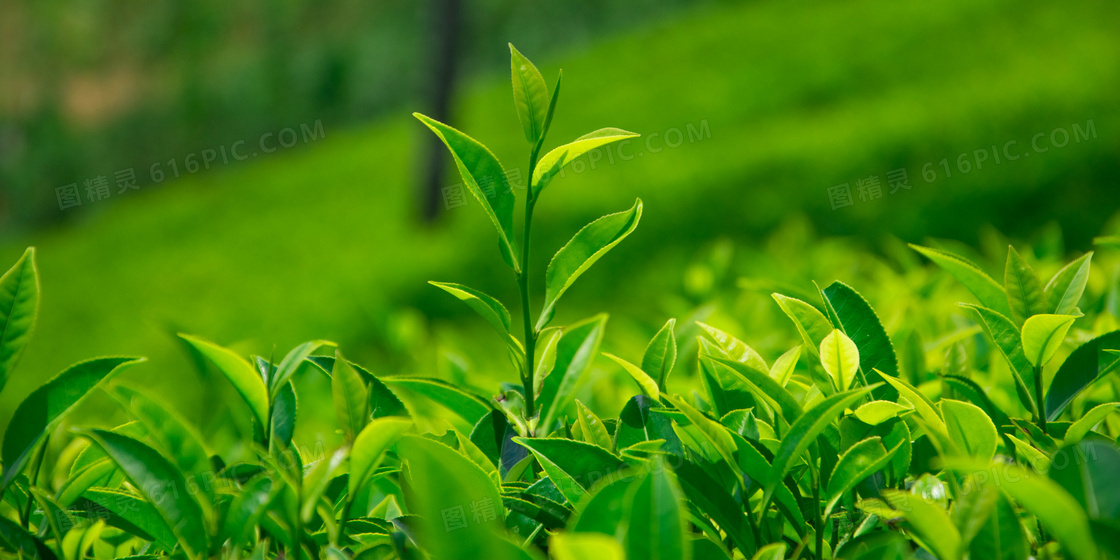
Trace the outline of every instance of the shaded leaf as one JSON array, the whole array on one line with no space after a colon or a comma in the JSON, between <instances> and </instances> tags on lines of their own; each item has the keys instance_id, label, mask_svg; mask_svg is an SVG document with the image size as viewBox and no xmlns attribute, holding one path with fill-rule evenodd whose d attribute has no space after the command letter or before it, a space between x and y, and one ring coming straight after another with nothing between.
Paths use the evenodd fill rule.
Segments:
<instances>
[{"instance_id":1,"label":"shaded leaf","mask_svg":"<svg viewBox=\"0 0 1120 560\"><path fill-rule=\"evenodd\" d=\"M552 370L543 381L538 400L541 420L538 424L539 432L548 433L561 412L570 402L574 390L578 381L589 369L594 358L597 353L604 334L607 315L601 314L580 322L567 328L557 343L555 360Z\"/></svg>"},{"instance_id":2,"label":"shaded leaf","mask_svg":"<svg viewBox=\"0 0 1120 560\"><path fill-rule=\"evenodd\" d=\"M10 374L17 362L33 331L38 311L40 286L38 274L35 263L35 248L28 248L20 258L0 279L0 391L4 388Z\"/></svg>"},{"instance_id":3,"label":"shaded leaf","mask_svg":"<svg viewBox=\"0 0 1120 560\"><path fill-rule=\"evenodd\" d=\"M1005 270L1004 287L1006 291L1009 307L1011 312L1010 316L1014 321L1016 325L1023 325L1026 319L1034 315L1046 312L1047 302L1040 281L1029 265L1024 261L1013 247L1009 246Z\"/></svg>"}]
</instances>

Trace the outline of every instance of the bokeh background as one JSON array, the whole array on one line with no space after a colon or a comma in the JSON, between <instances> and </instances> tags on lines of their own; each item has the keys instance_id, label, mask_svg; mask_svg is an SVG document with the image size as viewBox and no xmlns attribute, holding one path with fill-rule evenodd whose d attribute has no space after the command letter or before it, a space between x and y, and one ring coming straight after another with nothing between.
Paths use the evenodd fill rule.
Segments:
<instances>
[{"instance_id":1,"label":"bokeh background","mask_svg":"<svg viewBox=\"0 0 1120 560\"><path fill-rule=\"evenodd\" d=\"M712 320L775 358L791 327L776 334L771 290L811 295L813 282L873 283L882 269L917 264L904 242L943 244L997 265L1008 240L1033 244L1037 258L1087 252L1093 237L1120 229L1120 11L1108 0L1061 3L1004 0L731 2L674 0L525 2L507 0L163 2L11 0L0 4L0 255L5 267L27 246L36 245L44 295L36 335L0 398L0 427L27 393L71 363L97 355L143 355L151 359L125 376L154 388L211 432L241 414L212 404L229 387L185 352L173 333L191 332L248 353L278 357L302 340L329 339L380 375L433 374L492 393L495 381L516 379L499 340L462 304L426 284L427 279L466 283L502 299L519 316L515 284L495 249L495 234L474 200L457 207L442 191L460 182L443 152L433 158L429 134L409 113L434 113L488 145L507 168L526 172L528 154L511 100L507 41L535 61L551 85L562 67L566 76L548 147L607 125L644 134L623 153L599 153L553 183L536 212L533 265L539 269L581 225L643 199L646 211L638 230L583 277L561 304L558 325L604 310L612 314L604 349L637 360L649 336L669 317L678 317L686 341L694 319ZM309 371L300 376L301 410L331 415L326 380ZM583 398L620 407L604 378L626 378L604 359L584 388ZM120 417L110 400L98 397L83 412L111 424ZM852 204L838 208L828 189L847 183ZM894 188L887 173L904 168L909 188ZM119 173L132 169L135 188L118 187ZM82 205L59 195L75 188Z\"/></svg>"}]
</instances>

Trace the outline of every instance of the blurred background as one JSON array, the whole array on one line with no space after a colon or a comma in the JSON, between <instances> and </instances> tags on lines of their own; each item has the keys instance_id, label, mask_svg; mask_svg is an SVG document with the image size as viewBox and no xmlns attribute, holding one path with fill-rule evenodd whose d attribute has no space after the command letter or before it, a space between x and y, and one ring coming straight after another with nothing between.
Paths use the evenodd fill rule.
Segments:
<instances>
[{"instance_id":1,"label":"blurred background","mask_svg":"<svg viewBox=\"0 0 1120 560\"><path fill-rule=\"evenodd\" d=\"M528 154L511 100L508 41L534 61L551 86L562 67L565 82L546 148L608 125L644 134L624 148L590 154L555 181L536 210L533 264L538 270L578 228L600 215L629 208L636 196L646 201L642 224L564 297L556 325L603 311L612 313L604 349L637 361L648 339L668 317L677 317L686 341L700 318L742 337L772 360L795 335L769 297L771 290L800 295L837 278L870 292L885 274L903 275L920 262L904 242L934 243L966 251L1000 277L1007 240L1034 244L1033 260L1075 255L1092 249L1092 237L1120 231L1120 39L1120 11L1106 0L1067 3L997 0L799 2L688 0L517 2L508 0L164 2L13 0L0 4L0 261L5 269L29 245L37 246L43 293L37 332L0 399L0 427L28 392L78 359L123 353L151 359L125 376L157 389L210 431L245 413L207 405L230 387L186 353L173 333L190 332L248 353L277 357L304 340L329 339L376 373L437 375L492 394L496 381L517 379L499 340L464 306L425 281L459 281L497 296L519 317L515 283L495 249L495 234L475 200L457 199L452 163L411 112L433 114L488 145L511 173L526 175ZM622 404L625 373L601 359L582 396L614 411ZM302 408L331 414L326 379L308 371L300 377ZM110 423L122 417L107 400L93 399L85 413ZM901 289L877 294L879 311L897 319L906 307L890 305Z\"/></svg>"}]
</instances>

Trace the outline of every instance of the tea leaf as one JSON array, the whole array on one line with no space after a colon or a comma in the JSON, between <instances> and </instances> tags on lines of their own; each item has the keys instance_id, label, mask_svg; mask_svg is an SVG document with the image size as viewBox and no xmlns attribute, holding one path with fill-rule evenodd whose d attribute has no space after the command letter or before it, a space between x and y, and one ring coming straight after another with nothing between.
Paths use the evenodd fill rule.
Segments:
<instances>
[{"instance_id":1,"label":"tea leaf","mask_svg":"<svg viewBox=\"0 0 1120 560\"><path fill-rule=\"evenodd\" d=\"M22 352L33 332L38 312L40 284L35 262L35 248L28 248L16 263L0 279L0 390L3 389Z\"/></svg>"},{"instance_id":2,"label":"tea leaf","mask_svg":"<svg viewBox=\"0 0 1120 560\"><path fill-rule=\"evenodd\" d=\"M264 382L248 361L232 351L211 342L187 334L179 334L179 337L186 341L213 363L224 374L248 405L259 425L263 427L269 426L269 392Z\"/></svg>"},{"instance_id":3,"label":"tea leaf","mask_svg":"<svg viewBox=\"0 0 1120 560\"><path fill-rule=\"evenodd\" d=\"M385 451L389 449L412 425L411 420L395 417L385 417L374 420L364 427L356 437L350 451L350 462L349 491L351 496L357 495L362 486L377 467Z\"/></svg>"},{"instance_id":4,"label":"tea leaf","mask_svg":"<svg viewBox=\"0 0 1120 560\"><path fill-rule=\"evenodd\" d=\"M664 389L667 378L672 370L677 358L677 344L674 333L676 319L669 319L665 324L655 335L647 346L642 359L642 371L647 372L656 379L658 388Z\"/></svg>"},{"instance_id":5,"label":"tea leaf","mask_svg":"<svg viewBox=\"0 0 1120 560\"><path fill-rule=\"evenodd\" d=\"M860 354L858 349L853 341L839 329L835 329L821 342L820 349L821 364L835 383L838 391L846 391L851 386L859 367Z\"/></svg>"},{"instance_id":6,"label":"tea leaf","mask_svg":"<svg viewBox=\"0 0 1120 560\"><path fill-rule=\"evenodd\" d=\"M625 560L625 553L618 541L607 535L596 533L554 533L549 540L549 549L555 560Z\"/></svg>"},{"instance_id":7,"label":"tea leaf","mask_svg":"<svg viewBox=\"0 0 1120 560\"><path fill-rule=\"evenodd\" d=\"M963 284L980 302L983 306L993 310L1005 316L1010 316L1011 312L1004 288L974 264L959 256L949 252L910 244L909 246L933 261Z\"/></svg>"},{"instance_id":8,"label":"tea leaf","mask_svg":"<svg viewBox=\"0 0 1120 560\"><path fill-rule=\"evenodd\" d=\"M543 191L557 174L572 161L582 155L592 150L611 143L640 136L639 134L616 128L604 128L584 135L571 142L550 151L540 158L534 171L532 179L534 197Z\"/></svg>"},{"instance_id":9,"label":"tea leaf","mask_svg":"<svg viewBox=\"0 0 1120 560\"><path fill-rule=\"evenodd\" d=\"M1022 341L1024 354L1029 362L1036 367L1041 367L1047 364L1059 348L1064 340L1065 335L1077 317L1062 315L1039 314L1030 317L1024 322L1022 330Z\"/></svg>"},{"instance_id":10,"label":"tea leaf","mask_svg":"<svg viewBox=\"0 0 1120 560\"><path fill-rule=\"evenodd\" d=\"M511 69L514 101L518 116L523 128L527 142L531 145L535 145L545 136L545 123L548 112L549 98L545 82L538 69L510 43L511 59Z\"/></svg>"},{"instance_id":11,"label":"tea leaf","mask_svg":"<svg viewBox=\"0 0 1120 560\"><path fill-rule=\"evenodd\" d=\"M1068 264L1056 273L1047 284L1044 289L1049 313L1060 315L1074 314L1086 286L1088 279L1093 252L1090 252Z\"/></svg>"},{"instance_id":12,"label":"tea leaf","mask_svg":"<svg viewBox=\"0 0 1120 560\"><path fill-rule=\"evenodd\" d=\"M1073 445L1079 442L1098 424L1114 411L1120 408L1120 403L1114 402L1099 405L1085 413L1083 417L1074 422L1066 432L1064 439L1065 445Z\"/></svg>"},{"instance_id":13,"label":"tea leaf","mask_svg":"<svg viewBox=\"0 0 1120 560\"><path fill-rule=\"evenodd\" d=\"M520 342L511 335L511 317L509 312L502 303L490 296L472 288L459 284L430 281L429 283L449 293L464 302L490 324L503 338L509 346L524 355L524 351Z\"/></svg>"},{"instance_id":14,"label":"tea leaf","mask_svg":"<svg viewBox=\"0 0 1120 560\"><path fill-rule=\"evenodd\" d=\"M992 458L996 450L998 438L996 427L982 409L970 403L948 399L942 399L940 403L949 437L964 454L988 460Z\"/></svg>"},{"instance_id":15,"label":"tea leaf","mask_svg":"<svg viewBox=\"0 0 1120 560\"><path fill-rule=\"evenodd\" d=\"M1020 256L1013 247L1009 246L1005 272L1004 284L1011 313L1010 317L1014 320L1015 324L1021 326L1027 318L1037 314L1046 312L1046 298L1039 279L1032 269Z\"/></svg>"},{"instance_id":16,"label":"tea leaf","mask_svg":"<svg viewBox=\"0 0 1120 560\"><path fill-rule=\"evenodd\" d=\"M1120 331L1113 331L1093 339L1080 346L1071 353L1062 364L1052 380L1045 398L1045 408L1048 420L1055 420L1080 392L1095 381L1120 365L1120 356L1107 353L1105 350L1120 349Z\"/></svg>"},{"instance_id":17,"label":"tea leaf","mask_svg":"<svg viewBox=\"0 0 1120 560\"><path fill-rule=\"evenodd\" d=\"M602 448L588 443L560 438L530 438L514 437L514 441L530 450L560 492L570 502L575 503L599 481L623 468L625 464L621 459Z\"/></svg>"},{"instance_id":18,"label":"tea leaf","mask_svg":"<svg viewBox=\"0 0 1120 560\"><path fill-rule=\"evenodd\" d=\"M336 354L331 379L332 395L338 423L342 429L347 442L352 444L358 433L362 431L368 421L367 405L368 401L367 388L363 380L356 371L342 356L341 351L336 350Z\"/></svg>"},{"instance_id":19,"label":"tea leaf","mask_svg":"<svg viewBox=\"0 0 1120 560\"><path fill-rule=\"evenodd\" d=\"M692 549L686 538L687 522L687 508L683 504L683 495L675 479L670 473L663 458L658 457L653 460L649 473L634 482L629 490L625 506L627 527L625 534L626 556L630 558L644 558L662 560L690 560Z\"/></svg>"},{"instance_id":20,"label":"tea leaf","mask_svg":"<svg viewBox=\"0 0 1120 560\"><path fill-rule=\"evenodd\" d=\"M833 326L825 316L816 308L804 301L773 292L772 296L784 313L791 319L801 336L805 346L815 357L819 356L819 347L824 338L833 331Z\"/></svg>"},{"instance_id":21,"label":"tea leaf","mask_svg":"<svg viewBox=\"0 0 1120 560\"><path fill-rule=\"evenodd\" d=\"M638 385L643 394L655 400L660 399L660 393L658 383L652 378L641 368L627 361L612 354L603 352L603 355L611 359L620 365L634 380Z\"/></svg>"},{"instance_id":22,"label":"tea leaf","mask_svg":"<svg viewBox=\"0 0 1120 560\"><path fill-rule=\"evenodd\" d=\"M390 386L401 387L415 392L442 405L472 425L493 408L485 399L440 379L408 376L383 377L382 382Z\"/></svg>"},{"instance_id":23,"label":"tea leaf","mask_svg":"<svg viewBox=\"0 0 1120 560\"><path fill-rule=\"evenodd\" d=\"M597 353L604 333L607 315L601 314L567 328L557 343L555 363L551 371L543 381L538 402L541 410L538 428L547 433L562 411L570 402L572 394L578 381L589 369L594 357Z\"/></svg>"},{"instance_id":24,"label":"tea leaf","mask_svg":"<svg viewBox=\"0 0 1120 560\"><path fill-rule=\"evenodd\" d=\"M822 291L828 309L833 310L839 320L838 327L854 342L859 351L859 369L864 377L863 382L874 385L881 380L876 370L892 376L899 376L898 363L892 344L875 312L865 299L851 287L839 282L834 282ZM884 387L875 394L880 398L894 396Z\"/></svg>"}]
</instances>

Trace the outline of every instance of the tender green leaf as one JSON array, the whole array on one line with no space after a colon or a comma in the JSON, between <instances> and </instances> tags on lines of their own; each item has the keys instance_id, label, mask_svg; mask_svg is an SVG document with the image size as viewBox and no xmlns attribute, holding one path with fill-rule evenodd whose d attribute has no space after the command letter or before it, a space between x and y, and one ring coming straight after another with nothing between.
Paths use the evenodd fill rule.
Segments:
<instances>
[{"instance_id":1,"label":"tender green leaf","mask_svg":"<svg viewBox=\"0 0 1120 560\"><path fill-rule=\"evenodd\" d=\"M476 312L492 326L511 348L523 355L524 351L520 343L511 333L511 317L509 312L500 301L478 290L459 284L430 281L429 283L449 293L465 303Z\"/></svg>"},{"instance_id":2,"label":"tender green leaf","mask_svg":"<svg viewBox=\"0 0 1120 560\"><path fill-rule=\"evenodd\" d=\"M407 463L407 478L402 474L406 504L409 512L417 514L416 521L419 530L415 536L423 548L434 558L482 558L500 560L518 560L522 555L514 553L517 547L509 548L500 535L504 534L505 514L502 498L486 473L471 461L446 445L422 437L403 436L398 444L399 453Z\"/></svg>"},{"instance_id":3,"label":"tender green leaf","mask_svg":"<svg viewBox=\"0 0 1120 560\"><path fill-rule=\"evenodd\" d=\"M408 417L409 413L406 407L388 387L376 376L356 363L350 362L351 366L360 374L369 388L369 413L371 418L378 418L388 416L399 416ZM329 376L333 372L334 362L334 356L311 356L307 360L315 365L321 372Z\"/></svg>"},{"instance_id":4,"label":"tender green leaf","mask_svg":"<svg viewBox=\"0 0 1120 560\"><path fill-rule=\"evenodd\" d=\"M1120 408L1120 403L1116 402L1100 404L1087 412L1068 429L1064 437L1064 444L1068 446L1076 444L1082 440L1092 429L1109 415Z\"/></svg>"},{"instance_id":5,"label":"tender green leaf","mask_svg":"<svg viewBox=\"0 0 1120 560\"><path fill-rule=\"evenodd\" d=\"M941 417L932 401L919 391L904 380L883 375L884 380L891 384L899 393L903 397L910 403L921 418L932 426L945 433L947 429Z\"/></svg>"},{"instance_id":6,"label":"tender green leaf","mask_svg":"<svg viewBox=\"0 0 1120 560\"><path fill-rule=\"evenodd\" d=\"M426 397L442 405L465 420L472 425L492 409L489 403L482 398L444 381L432 378L405 376L382 377L382 382L386 385L408 389Z\"/></svg>"},{"instance_id":7,"label":"tender green leaf","mask_svg":"<svg viewBox=\"0 0 1120 560\"><path fill-rule=\"evenodd\" d=\"M888 489L882 494L894 509L900 511L922 541L940 560L957 560L960 556L961 538L947 511L939 506L913 494Z\"/></svg>"},{"instance_id":8,"label":"tender green leaf","mask_svg":"<svg viewBox=\"0 0 1120 560\"><path fill-rule=\"evenodd\" d=\"M741 506L730 496L725 488L710 477L700 466L684 461L675 469L682 489L692 505L715 521L725 532L741 553L748 554L758 548L748 527L747 520Z\"/></svg>"},{"instance_id":9,"label":"tender green leaf","mask_svg":"<svg viewBox=\"0 0 1120 560\"><path fill-rule=\"evenodd\" d=\"M321 498L331 483L339 473L340 469L348 454L348 449L345 447L338 449L327 458L315 462L303 479L301 490L303 502L300 511L302 521L305 525L311 521Z\"/></svg>"},{"instance_id":10,"label":"tender green leaf","mask_svg":"<svg viewBox=\"0 0 1120 560\"><path fill-rule=\"evenodd\" d=\"M569 143L551 150L540 158L533 173L532 179L534 196L542 192L557 174L574 159L592 150L617 141L638 137L639 134L616 128L603 128L586 134Z\"/></svg>"},{"instance_id":11,"label":"tender green leaf","mask_svg":"<svg viewBox=\"0 0 1120 560\"><path fill-rule=\"evenodd\" d=\"M1023 350L1020 331L1011 320L997 312L983 307L962 304L962 306L973 311L977 316L987 335L995 344L1007 361L1016 385L1017 394L1025 406L1033 412L1037 409L1032 390L1034 375L1033 369Z\"/></svg>"},{"instance_id":12,"label":"tender green leaf","mask_svg":"<svg viewBox=\"0 0 1120 560\"><path fill-rule=\"evenodd\" d=\"M970 403L949 399L942 399L940 403L949 437L962 453L985 460L990 460L994 455L999 437L995 426L984 411L980 408Z\"/></svg>"},{"instance_id":13,"label":"tender green leaf","mask_svg":"<svg viewBox=\"0 0 1120 560\"><path fill-rule=\"evenodd\" d=\"M801 354L802 345L798 345L781 355L773 364L769 372L770 376L778 382L783 387L787 384L795 369Z\"/></svg>"},{"instance_id":14,"label":"tender green leaf","mask_svg":"<svg viewBox=\"0 0 1120 560\"><path fill-rule=\"evenodd\" d=\"M4 517L0 517L0 545L5 549L18 554L22 557L43 560L57 560L56 554L38 538L28 532L17 523Z\"/></svg>"},{"instance_id":15,"label":"tender green leaf","mask_svg":"<svg viewBox=\"0 0 1120 560\"><path fill-rule=\"evenodd\" d=\"M603 448L583 442L559 438L528 438L514 437L514 441L530 450L563 496L571 503L577 503L584 494L598 482L624 467L625 463L619 458Z\"/></svg>"},{"instance_id":16,"label":"tender green leaf","mask_svg":"<svg viewBox=\"0 0 1120 560\"><path fill-rule=\"evenodd\" d=\"M56 427L66 413L82 400L89 392L105 380L138 363L143 362L145 358L114 357L88 360L71 366L38 388L22 401L13 414L4 435L2 451L4 474L0 490L5 489L31 458L40 442Z\"/></svg>"},{"instance_id":17,"label":"tender green leaf","mask_svg":"<svg viewBox=\"0 0 1120 560\"><path fill-rule=\"evenodd\" d=\"M569 534L582 533L599 533L613 537L618 534L624 515L623 507L626 495L630 487L630 481L619 477L614 480L595 487L591 492L576 504L576 514L573 520L568 524Z\"/></svg>"},{"instance_id":18,"label":"tender green leaf","mask_svg":"<svg viewBox=\"0 0 1120 560\"><path fill-rule=\"evenodd\" d=\"M367 406L368 400L366 383L353 367L342 356L341 351L336 351L336 355L331 376L332 394L337 419L348 443L353 443L356 436L366 425L368 418Z\"/></svg>"},{"instance_id":19,"label":"tender green leaf","mask_svg":"<svg viewBox=\"0 0 1120 560\"><path fill-rule=\"evenodd\" d=\"M177 540L176 536L157 510L151 503L138 496L118 490L106 488L96 488L85 491L83 497L97 504L125 522L121 528L127 530L135 527L151 538L161 546L169 550L173 549Z\"/></svg>"},{"instance_id":20,"label":"tender green leaf","mask_svg":"<svg viewBox=\"0 0 1120 560\"><path fill-rule=\"evenodd\" d=\"M839 391L845 391L851 387L859 367L859 351L854 342L842 331L835 329L821 342L820 350L821 364L832 379Z\"/></svg>"},{"instance_id":21,"label":"tender green leaf","mask_svg":"<svg viewBox=\"0 0 1120 560\"><path fill-rule=\"evenodd\" d=\"M876 436L861 441L852 446L840 457L827 482L826 501L825 513L829 513L846 493L853 489L858 484L873 474L885 468L890 462L896 452L902 448L902 444L897 445L888 452L883 445L880 437Z\"/></svg>"},{"instance_id":22,"label":"tender green leaf","mask_svg":"<svg viewBox=\"0 0 1120 560\"><path fill-rule=\"evenodd\" d=\"M1011 315L1005 290L994 280L975 265L962 257L945 251L909 244L910 247L929 258L953 276L975 295L982 305L993 310L1002 315L1007 316Z\"/></svg>"},{"instance_id":23,"label":"tender green leaf","mask_svg":"<svg viewBox=\"0 0 1120 560\"><path fill-rule=\"evenodd\" d=\"M1090 269L1090 261L1094 253L1090 252L1068 264L1056 273L1047 284L1044 289L1049 313L1060 315L1074 314L1086 286Z\"/></svg>"},{"instance_id":24,"label":"tender green leaf","mask_svg":"<svg viewBox=\"0 0 1120 560\"><path fill-rule=\"evenodd\" d=\"M545 123L548 115L549 97L546 84L538 69L510 43L511 59L511 67L514 101L518 117L523 127L527 142L531 145L537 144L545 135Z\"/></svg>"},{"instance_id":25,"label":"tender green leaf","mask_svg":"<svg viewBox=\"0 0 1120 560\"><path fill-rule=\"evenodd\" d=\"M596 445L606 450L610 451L613 446L610 435L601 420L589 409L576 399L577 411L577 423L583 436L583 441Z\"/></svg>"},{"instance_id":26,"label":"tender green leaf","mask_svg":"<svg viewBox=\"0 0 1120 560\"><path fill-rule=\"evenodd\" d=\"M224 516L222 534L224 539L228 539L236 546L244 545L248 539L250 532L255 526L271 500L273 487L271 479L266 476L259 476L245 483L233 498Z\"/></svg>"},{"instance_id":27,"label":"tender green leaf","mask_svg":"<svg viewBox=\"0 0 1120 560\"><path fill-rule=\"evenodd\" d=\"M603 355L618 363L635 381L644 395L655 400L660 399L660 393L658 383L652 378L641 368L619 357L609 353L604 352Z\"/></svg>"},{"instance_id":28,"label":"tender green leaf","mask_svg":"<svg viewBox=\"0 0 1120 560\"><path fill-rule=\"evenodd\" d=\"M734 379L746 386L755 396L762 399L770 406L779 412L788 423L792 423L802 415L802 408L795 398L788 391L769 376L765 371L756 369L749 364L720 358L715 357L711 358L717 364L716 371L733 373Z\"/></svg>"},{"instance_id":29,"label":"tender green leaf","mask_svg":"<svg viewBox=\"0 0 1120 560\"><path fill-rule=\"evenodd\" d=\"M664 388L669 374L672 370L675 364L677 356L677 344L674 333L676 320L671 317L655 335L646 348L643 356L641 369L656 379L658 388Z\"/></svg>"},{"instance_id":30,"label":"tender green leaf","mask_svg":"<svg viewBox=\"0 0 1120 560\"><path fill-rule=\"evenodd\" d=\"M1038 314L1030 317L1024 322L1022 330L1022 341L1024 354L1029 362L1036 367L1041 367L1048 363L1064 341L1065 335L1077 317L1062 315Z\"/></svg>"},{"instance_id":31,"label":"tender green leaf","mask_svg":"<svg viewBox=\"0 0 1120 560\"><path fill-rule=\"evenodd\" d=\"M670 473L663 458L657 457L652 462L650 471L633 483L626 499L626 521L625 544L627 557L657 560L691 560L692 547L686 538L687 525L687 510L682 493L675 478Z\"/></svg>"},{"instance_id":32,"label":"tender green leaf","mask_svg":"<svg viewBox=\"0 0 1120 560\"><path fill-rule=\"evenodd\" d=\"M607 315L600 314L571 326L566 329L557 344L555 363L550 373L543 381L538 401L541 421L538 425L538 430L542 433L548 433L561 412L569 403L578 380L589 370L594 357L597 353L604 333Z\"/></svg>"},{"instance_id":33,"label":"tender green leaf","mask_svg":"<svg viewBox=\"0 0 1120 560\"><path fill-rule=\"evenodd\" d=\"M755 482L759 484L770 476L772 465L753 444L737 434L732 433L731 437L735 444L738 456L738 464L740 471ZM806 526L803 514L798 505L797 499L786 485L777 485L774 496L777 506L791 523L794 531L799 535L804 535ZM754 492L753 488L750 493Z\"/></svg>"},{"instance_id":34,"label":"tender green leaf","mask_svg":"<svg viewBox=\"0 0 1120 560\"><path fill-rule=\"evenodd\" d=\"M671 420L663 414L651 414L651 408L656 402L643 395L636 395L627 402L620 413L614 435L615 449L620 450L625 449L641 442L660 440L666 440L665 451L679 455L684 454L681 444L673 429Z\"/></svg>"},{"instance_id":35,"label":"tender green leaf","mask_svg":"<svg viewBox=\"0 0 1120 560\"><path fill-rule=\"evenodd\" d=\"M1095 439L1082 441L1072 446L1065 447L1054 455L1048 475L1078 501L1090 519L1120 520L1120 486L1115 483L1116 474L1120 471L1120 450L1113 442Z\"/></svg>"},{"instance_id":36,"label":"tender green leaf","mask_svg":"<svg viewBox=\"0 0 1120 560\"><path fill-rule=\"evenodd\" d=\"M1004 286L1012 318L1016 325L1023 325L1027 318L1047 311L1047 301L1040 281L1034 271L1020 256L1013 247L1009 246L1005 272Z\"/></svg>"},{"instance_id":37,"label":"tender green leaf","mask_svg":"<svg viewBox=\"0 0 1120 560\"><path fill-rule=\"evenodd\" d=\"M685 415L690 423L703 435L707 444L713 447L716 452L728 465L737 467L738 463L735 459L734 454L737 448L734 440L731 435L720 423L705 416L698 410L690 405L678 396L665 394L665 398L678 410Z\"/></svg>"},{"instance_id":38,"label":"tender green leaf","mask_svg":"<svg viewBox=\"0 0 1120 560\"><path fill-rule=\"evenodd\" d=\"M1120 356L1105 351L1120 349L1120 331L1113 331L1089 341L1074 350L1065 360L1052 380L1045 398L1045 408L1049 420L1054 421L1081 391L1098 379L1116 368L1120 363Z\"/></svg>"},{"instance_id":39,"label":"tender green leaf","mask_svg":"<svg viewBox=\"0 0 1120 560\"><path fill-rule=\"evenodd\" d=\"M432 130L447 146L451 154L467 188L478 201L498 231L499 239L499 247L504 260L516 271L521 271L514 243L514 211L516 199L503 169L496 157L482 144L456 129L418 113L412 114Z\"/></svg>"},{"instance_id":40,"label":"tender green leaf","mask_svg":"<svg viewBox=\"0 0 1120 560\"><path fill-rule=\"evenodd\" d=\"M864 298L851 287L840 282L834 282L822 291L826 301L826 306L835 313L839 322L837 326L854 342L859 351L859 367L865 378L865 383L874 384L880 381L877 370L896 377L899 375L898 362L891 342L876 313ZM875 394L877 398L893 397L893 393L884 387Z\"/></svg>"},{"instance_id":41,"label":"tender green leaf","mask_svg":"<svg viewBox=\"0 0 1120 560\"><path fill-rule=\"evenodd\" d=\"M621 546L616 539L607 535L596 533L573 533L557 532L549 540L549 550L555 560L625 560L626 556Z\"/></svg>"},{"instance_id":42,"label":"tender green leaf","mask_svg":"<svg viewBox=\"0 0 1120 560\"><path fill-rule=\"evenodd\" d=\"M775 490L788 473L796 458L805 452L818 436L842 414L846 408L869 393L873 387L863 387L845 392L838 393L821 401L798 418L790 427L783 438L775 456L770 477L765 481L763 501L764 510Z\"/></svg>"},{"instance_id":43,"label":"tender green leaf","mask_svg":"<svg viewBox=\"0 0 1120 560\"><path fill-rule=\"evenodd\" d=\"M1017 513L1009 501L999 492L992 489L989 494L996 500L990 511L983 519L983 524L968 544L970 558L998 560L1019 560L1029 557L1030 550L1024 529Z\"/></svg>"},{"instance_id":44,"label":"tender green leaf","mask_svg":"<svg viewBox=\"0 0 1120 560\"><path fill-rule=\"evenodd\" d=\"M187 334L179 334L180 338L186 341L219 368L246 402L258 423L261 427L269 426L269 393L265 383L247 360L232 351L211 342Z\"/></svg>"},{"instance_id":45,"label":"tender green leaf","mask_svg":"<svg viewBox=\"0 0 1120 560\"><path fill-rule=\"evenodd\" d=\"M181 547L191 558L205 555L208 550L208 535L202 508L188 491L185 478L171 463L152 448L137 440L105 430L94 430L82 432L104 450L146 500L152 504L163 520L175 535Z\"/></svg>"},{"instance_id":46,"label":"tender green leaf","mask_svg":"<svg viewBox=\"0 0 1120 560\"><path fill-rule=\"evenodd\" d=\"M35 248L28 248L12 268L7 271L0 279L0 390L3 389L11 372L16 364L33 331L38 311L40 286L38 274L35 263Z\"/></svg>"},{"instance_id":47,"label":"tender green leaf","mask_svg":"<svg viewBox=\"0 0 1120 560\"><path fill-rule=\"evenodd\" d=\"M810 304L798 299L785 296L774 292L772 296L782 310L793 322L804 342L804 346L816 357L820 356L818 350L823 339L833 330L833 326L821 312Z\"/></svg>"},{"instance_id":48,"label":"tender green leaf","mask_svg":"<svg viewBox=\"0 0 1120 560\"><path fill-rule=\"evenodd\" d=\"M752 560L783 560L785 557L787 547L785 542L769 544L759 549L757 553L752 558Z\"/></svg>"},{"instance_id":49,"label":"tender green leaf","mask_svg":"<svg viewBox=\"0 0 1120 560\"><path fill-rule=\"evenodd\" d=\"M292 382L288 381L281 389L276 396L272 405L269 436L269 445L272 450L278 449L281 445L285 448L290 447L294 436L298 412L298 399Z\"/></svg>"},{"instance_id":50,"label":"tender green leaf","mask_svg":"<svg viewBox=\"0 0 1120 560\"><path fill-rule=\"evenodd\" d=\"M334 347L335 343L324 340L313 340L302 344L288 352L276 368L273 376L265 382L269 389L270 399L275 399L278 393L284 389L285 385L309 356L320 347Z\"/></svg>"},{"instance_id":51,"label":"tender green leaf","mask_svg":"<svg viewBox=\"0 0 1120 560\"><path fill-rule=\"evenodd\" d=\"M878 425L899 416L909 409L906 407L891 401L872 401L861 405L853 414L861 421L870 425Z\"/></svg>"},{"instance_id":52,"label":"tender green leaf","mask_svg":"<svg viewBox=\"0 0 1120 560\"><path fill-rule=\"evenodd\" d=\"M555 312L555 307L559 299L579 277L607 252L629 235L637 226L642 214L642 202L637 198L632 208L626 211L606 215L585 226L564 246L555 255L546 269L544 306L536 325L537 330L543 329L551 320Z\"/></svg>"},{"instance_id":53,"label":"tender green leaf","mask_svg":"<svg viewBox=\"0 0 1120 560\"><path fill-rule=\"evenodd\" d=\"M351 496L356 496L363 485L377 467L385 451L389 449L412 425L411 421L403 418L395 417L377 418L365 426L355 439L350 451L350 462L349 491Z\"/></svg>"},{"instance_id":54,"label":"tender green leaf","mask_svg":"<svg viewBox=\"0 0 1120 560\"><path fill-rule=\"evenodd\" d=\"M731 335L721 330L698 321L695 323L701 328L703 333L709 340L713 341L720 352L719 356L737 362L748 364L756 370L763 372L769 372L769 367L765 361L755 350L745 343Z\"/></svg>"},{"instance_id":55,"label":"tender green leaf","mask_svg":"<svg viewBox=\"0 0 1120 560\"><path fill-rule=\"evenodd\" d=\"M989 464L983 461L963 459L946 459L944 468L964 474L982 473L997 485L1027 511L1037 517L1044 528L1053 535L1056 539L1073 558L1086 560L1098 558L1096 547L1092 538L1086 513L1072 496L1054 481L1012 464Z\"/></svg>"}]
</instances>

